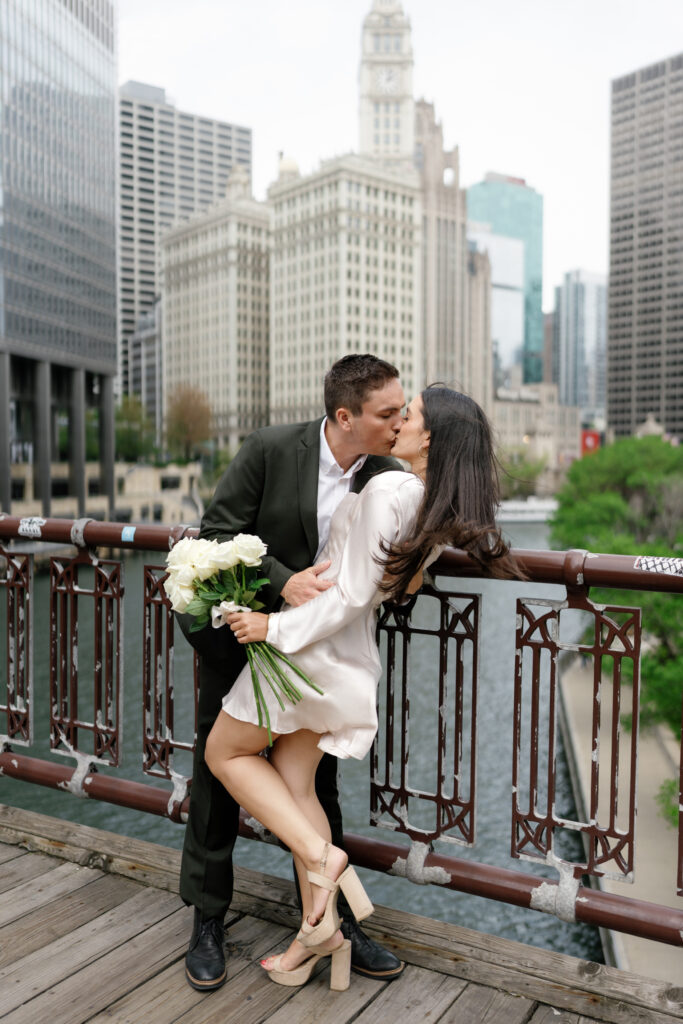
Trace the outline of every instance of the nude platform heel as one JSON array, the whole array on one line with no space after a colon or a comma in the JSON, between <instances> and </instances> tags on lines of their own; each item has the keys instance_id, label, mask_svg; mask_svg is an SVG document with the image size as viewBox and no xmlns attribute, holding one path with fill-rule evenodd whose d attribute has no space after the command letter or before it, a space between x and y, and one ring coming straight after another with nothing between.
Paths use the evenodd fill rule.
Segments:
<instances>
[{"instance_id":1,"label":"nude platform heel","mask_svg":"<svg viewBox=\"0 0 683 1024\"><path fill-rule=\"evenodd\" d=\"M335 991L344 991L348 989L350 982L351 954L351 941L344 938L338 946L331 950L318 947L309 947L312 955L298 967L290 970L284 970L281 966L283 953L274 958L275 966L267 971L271 980L280 985L291 987L299 987L306 983L310 978L316 963L327 956L331 957L330 990Z\"/></svg>"},{"instance_id":2,"label":"nude platform heel","mask_svg":"<svg viewBox=\"0 0 683 1024\"><path fill-rule=\"evenodd\" d=\"M292 987L297 987L306 983L309 979L316 964L326 953L319 954L315 953L296 968L288 970L283 969L281 965L283 953L274 958L274 962L275 966L270 969L265 968L270 979L274 982L280 985Z\"/></svg>"},{"instance_id":3,"label":"nude platform heel","mask_svg":"<svg viewBox=\"0 0 683 1024\"><path fill-rule=\"evenodd\" d=\"M350 981L351 959L351 943L349 939L344 939L341 944L331 951L327 953L320 952L331 957L330 986L330 990L335 991L346 991L349 987Z\"/></svg>"},{"instance_id":4,"label":"nude platform heel","mask_svg":"<svg viewBox=\"0 0 683 1024\"><path fill-rule=\"evenodd\" d=\"M341 889L356 920L360 921L372 914L374 908L363 887L353 867L347 866L337 880L333 881L323 874L330 844L326 844L320 866L322 873L307 871L307 877L311 883L326 889L330 892L324 913L318 923L312 925L305 919L296 938L304 945L310 948L318 945L333 935L341 923L337 909L338 894Z\"/></svg>"}]
</instances>

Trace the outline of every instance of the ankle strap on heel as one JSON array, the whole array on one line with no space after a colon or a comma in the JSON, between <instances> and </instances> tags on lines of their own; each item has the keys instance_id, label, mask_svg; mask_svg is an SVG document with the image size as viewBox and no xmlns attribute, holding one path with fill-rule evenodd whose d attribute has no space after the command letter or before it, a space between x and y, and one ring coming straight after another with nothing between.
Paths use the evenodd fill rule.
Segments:
<instances>
[{"instance_id":1,"label":"ankle strap on heel","mask_svg":"<svg viewBox=\"0 0 683 1024\"><path fill-rule=\"evenodd\" d=\"M331 892L335 892L338 887L338 881L334 881L322 874L310 871L307 871L308 880L315 885L326 889Z\"/></svg>"}]
</instances>

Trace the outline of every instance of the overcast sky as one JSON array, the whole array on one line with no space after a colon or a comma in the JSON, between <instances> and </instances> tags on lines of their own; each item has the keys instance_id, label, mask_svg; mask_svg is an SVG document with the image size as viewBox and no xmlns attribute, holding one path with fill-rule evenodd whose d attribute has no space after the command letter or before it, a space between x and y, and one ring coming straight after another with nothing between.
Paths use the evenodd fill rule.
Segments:
<instances>
[{"instance_id":1,"label":"overcast sky","mask_svg":"<svg viewBox=\"0 0 683 1024\"><path fill-rule=\"evenodd\" d=\"M552 309L554 287L570 269L608 270L609 132L610 79L683 51L683 0L440 0L403 0L412 24L415 96L433 101L443 126L445 147L459 146L462 185L473 184L491 169L523 178L544 196L544 308ZM372 0L251 0L120 0L119 62L121 83L131 78L163 87L179 109L248 126L253 130L255 195L262 199L276 174L278 150L294 158L304 172L315 169L321 159L357 149L357 90L361 27Z\"/></svg>"}]
</instances>

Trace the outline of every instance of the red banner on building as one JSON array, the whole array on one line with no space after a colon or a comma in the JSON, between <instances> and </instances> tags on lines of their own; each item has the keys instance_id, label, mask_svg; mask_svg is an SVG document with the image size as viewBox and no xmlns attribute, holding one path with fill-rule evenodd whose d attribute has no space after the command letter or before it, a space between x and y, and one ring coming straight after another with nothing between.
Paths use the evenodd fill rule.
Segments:
<instances>
[{"instance_id":1,"label":"red banner on building","mask_svg":"<svg viewBox=\"0 0 683 1024\"><path fill-rule=\"evenodd\" d=\"M581 451L582 455L595 451L601 446L601 435L599 431L593 430L582 430L581 443Z\"/></svg>"}]
</instances>

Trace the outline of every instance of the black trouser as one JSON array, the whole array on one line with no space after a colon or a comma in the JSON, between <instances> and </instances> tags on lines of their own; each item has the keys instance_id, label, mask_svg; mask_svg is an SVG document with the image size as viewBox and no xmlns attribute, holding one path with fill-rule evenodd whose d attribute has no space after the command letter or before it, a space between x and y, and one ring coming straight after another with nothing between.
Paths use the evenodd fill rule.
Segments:
<instances>
[{"instance_id":1,"label":"black trouser","mask_svg":"<svg viewBox=\"0 0 683 1024\"><path fill-rule=\"evenodd\" d=\"M210 657L207 650L200 663L200 686L197 737L188 821L185 834L180 877L180 895L185 902L198 908L203 916L223 919L231 902L233 890L232 854L239 827L239 806L209 770L204 759L206 740L221 708L222 700L246 662L245 650L225 628L215 631L208 627L213 636L206 639L213 641L217 631L224 635L220 639L224 646L219 658ZM337 759L324 753L316 773L316 792L330 823L333 844L343 847L343 831L337 784ZM195 640L202 634L194 634L193 644L202 654L202 645ZM180 621L184 631L188 623Z\"/></svg>"}]
</instances>

